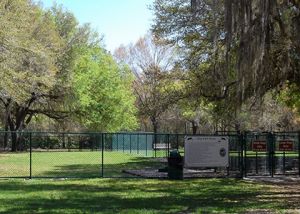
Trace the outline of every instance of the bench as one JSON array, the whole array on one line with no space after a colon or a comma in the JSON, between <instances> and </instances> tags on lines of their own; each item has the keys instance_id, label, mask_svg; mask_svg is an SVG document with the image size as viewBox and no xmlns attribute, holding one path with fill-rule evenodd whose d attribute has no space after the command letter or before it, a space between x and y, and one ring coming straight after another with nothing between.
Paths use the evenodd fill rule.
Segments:
<instances>
[{"instance_id":1,"label":"bench","mask_svg":"<svg viewBox=\"0 0 300 214\"><path fill-rule=\"evenodd\" d=\"M157 144L153 144L153 149L156 150L161 150L168 149L168 144L164 143L155 143Z\"/></svg>"}]
</instances>

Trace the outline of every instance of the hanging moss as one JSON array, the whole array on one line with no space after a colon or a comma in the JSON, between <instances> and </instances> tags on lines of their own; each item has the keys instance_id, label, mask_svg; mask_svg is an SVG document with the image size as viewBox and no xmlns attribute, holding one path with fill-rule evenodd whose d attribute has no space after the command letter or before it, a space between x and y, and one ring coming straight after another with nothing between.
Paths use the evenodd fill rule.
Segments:
<instances>
[{"instance_id":1,"label":"hanging moss","mask_svg":"<svg viewBox=\"0 0 300 214\"><path fill-rule=\"evenodd\" d=\"M225 8L225 19L227 52L227 64L231 60L230 56L233 49L237 49L236 67L237 77L239 84L238 89L239 101L242 102L251 96L263 97L261 96L271 89L281 85L287 80L300 84L299 78L300 68L299 64L300 48L299 37L300 15L300 1L258 0L225 0L224 6Z\"/></svg>"}]
</instances>

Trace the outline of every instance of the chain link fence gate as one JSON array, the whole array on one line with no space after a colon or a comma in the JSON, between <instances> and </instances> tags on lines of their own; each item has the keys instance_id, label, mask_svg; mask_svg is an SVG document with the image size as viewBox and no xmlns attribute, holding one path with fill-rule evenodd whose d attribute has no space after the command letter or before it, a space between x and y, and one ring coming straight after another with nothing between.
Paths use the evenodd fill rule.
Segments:
<instances>
[{"instance_id":1,"label":"chain link fence gate","mask_svg":"<svg viewBox=\"0 0 300 214\"><path fill-rule=\"evenodd\" d=\"M257 175L262 176L287 175L300 175L300 149L299 132L289 132L261 133L247 132L243 135L244 153L244 176L253 176Z\"/></svg>"}]
</instances>

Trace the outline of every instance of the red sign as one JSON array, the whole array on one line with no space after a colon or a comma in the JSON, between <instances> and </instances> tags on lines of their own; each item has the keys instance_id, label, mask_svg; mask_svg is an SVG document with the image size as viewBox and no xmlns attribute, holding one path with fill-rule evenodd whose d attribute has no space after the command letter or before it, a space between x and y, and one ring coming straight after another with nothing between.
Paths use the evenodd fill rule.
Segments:
<instances>
[{"instance_id":1,"label":"red sign","mask_svg":"<svg viewBox=\"0 0 300 214\"><path fill-rule=\"evenodd\" d=\"M279 151L293 151L294 145L293 141L289 140L281 140L283 141L279 141Z\"/></svg>"},{"instance_id":2,"label":"red sign","mask_svg":"<svg viewBox=\"0 0 300 214\"><path fill-rule=\"evenodd\" d=\"M259 152L265 152L267 148L267 144L266 141L253 141L252 146L252 151Z\"/></svg>"}]
</instances>

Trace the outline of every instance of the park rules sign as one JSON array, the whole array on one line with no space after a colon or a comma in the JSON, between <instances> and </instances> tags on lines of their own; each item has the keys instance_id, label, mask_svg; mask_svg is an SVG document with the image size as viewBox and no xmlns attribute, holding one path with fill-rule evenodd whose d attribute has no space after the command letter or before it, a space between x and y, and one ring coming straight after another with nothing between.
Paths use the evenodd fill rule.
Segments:
<instances>
[{"instance_id":1,"label":"park rules sign","mask_svg":"<svg viewBox=\"0 0 300 214\"><path fill-rule=\"evenodd\" d=\"M279 151L293 151L294 147L294 142L291 140L282 140L280 141L279 142Z\"/></svg>"},{"instance_id":2,"label":"park rules sign","mask_svg":"<svg viewBox=\"0 0 300 214\"><path fill-rule=\"evenodd\" d=\"M228 137L220 136L186 136L185 141L184 166L187 168L213 167L228 167L229 163L229 142Z\"/></svg>"},{"instance_id":3,"label":"park rules sign","mask_svg":"<svg viewBox=\"0 0 300 214\"><path fill-rule=\"evenodd\" d=\"M253 141L252 144L252 151L257 152L266 152L267 148L267 142L265 141Z\"/></svg>"}]
</instances>

